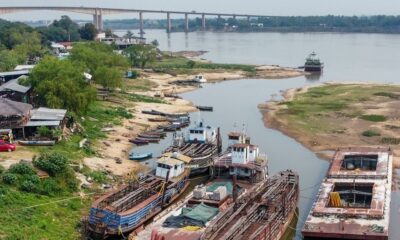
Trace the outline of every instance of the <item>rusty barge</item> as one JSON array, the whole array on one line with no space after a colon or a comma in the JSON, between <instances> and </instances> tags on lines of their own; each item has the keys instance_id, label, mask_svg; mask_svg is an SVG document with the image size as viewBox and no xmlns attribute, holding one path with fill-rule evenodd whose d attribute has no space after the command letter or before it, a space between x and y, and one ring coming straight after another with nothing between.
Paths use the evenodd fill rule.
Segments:
<instances>
[{"instance_id":1,"label":"rusty barge","mask_svg":"<svg viewBox=\"0 0 400 240\"><path fill-rule=\"evenodd\" d=\"M91 238L98 239L104 239L113 236L121 236L133 231L139 231L143 227L144 223L151 219L181 195L189 185L188 179L190 170L185 169L185 164L189 164L192 158L175 153L166 153L157 160L157 165L155 173L147 175L133 183L123 185L117 189L109 192L97 199L92 205L88 219L88 234Z\"/></svg>"},{"instance_id":2,"label":"rusty barge","mask_svg":"<svg viewBox=\"0 0 400 240\"><path fill-rule=\"evenodd\" d=\"M305 239L316 239L385 240L389 239L389 224L392 178L392 151L388 148L359 148L350 148L340 149L335 153L326 177L321 184L317 199L314 204L305 223L302 233Z\"/></svg>"},{"instance_id":3,"label":"rusty barge","mask_svg":"<svg viewBox=\"0 0 400 240\"><path fill-rule=\"evenodd\" d=\"M154 222L147 226L145 230L138 234L135 239L162 240L178 240L257 239L279 240L284 233L295 214L299 192L298 186L299 182L298 174L289 170L281 172L271 177L267 175L268 170L266 156L259 153L258 146L250 144L250 138L240 135L236 140L232 139L228 152L214 160L215 178L204 185L197 186L191 194L154 218Z\"/></svg>"}]
</instances>

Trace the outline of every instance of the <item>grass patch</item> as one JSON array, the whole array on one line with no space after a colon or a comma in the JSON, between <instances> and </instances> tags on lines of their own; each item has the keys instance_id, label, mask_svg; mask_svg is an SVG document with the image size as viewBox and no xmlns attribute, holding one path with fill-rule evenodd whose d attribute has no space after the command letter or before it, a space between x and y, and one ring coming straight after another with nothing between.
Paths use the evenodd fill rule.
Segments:
<instances>
[{"instance_id":1,"label":"grass patch","mask_svg":"<svg viewBox=\"0 0 400 240\"><path fill-rule=\"evenodd\" d=\"M383 122L387 120L387 117L382 115L378 115L372 114L370 115L364 115L360 116L360 118L367 121L376 122Z\"/></svg>"},{"instance_id":2,"label":"grass patch","mask_svg":"<svg viewBox=\"0 0 400 240\"><path fill-rule=\"evenodd\" d=\"M348 84L329 84L310 88L307 92L296 94L293 100L280 103L280 105L286 105L286 108L281 109L277 114L282 118L287 118L289 124L312 133L330 133L334 130L340 128L336 119L341 122L345 119L360 118L368 121L377 122L387 121L387 117L380 115L363 115L365 110L360 107L360 103L368 101L376 103L383 102L386 100L377 96L386 96L394 99L400 91L400 87L387 85L370 85Z\"/></svg>"},{"instance_id":3,"label":"grass patch","mask_svg":"<svg viewBox=\"0 0 400 240\"><path fill-rule=\"evenodd\" d=\"M166 104L167 102L160 98L153 97L139 94L129 93L122 93L119 95L123 98L133 102L140 102L153 103L157 103Z\"/></svg>"},{"instance_id":4,"label":"grass patch","mask_svg":"<svg viewBox=\"0 0 400 240\"><path fill-rule=\"evenodd\" d=\"M158 86L157 85L156 83L146 79L141 78L139 79L126 79L125 84L125 89L129 91L149 91L153 88Z\"/></svg>"},{"instance_id":5,"label":"grass patch","mask_svg":"<svg viewBox=\"0 0 400 240\"><path fill-rule=\"evenodd\" d=\"M390 92L378 92L373 95L377 96L381 96L388 97L394 99L399 99L400 97L400 95L396 93Z\"/></svg>"},{"instance_id":6,"label":"grass patch","mask_svg":"<svg viewBox=\"0 0 400 240\"><path fill-rule=\"evenodd\" d=\"M369 137L379 136L382 135L378 132L371 130L367 130L363 132L362 131L362 136Z\"/></svg>"},{"instance_id":7,"label":"grass patch","mask_svg":"<svg viewBox=\"0 0 400 240\"><path fill-rule=\"evenodd\" d=\"M154 63L150 66L157 72L164 72L178 74L192 74L201 71L205 72L208 70L239 70L247 72L250 74L255 74L256 71L255 66L251 65L241 64L227 64L211 63L201 62L189 60L184 57L167 57L162 60Z\"/></svg>"}]
</instances>

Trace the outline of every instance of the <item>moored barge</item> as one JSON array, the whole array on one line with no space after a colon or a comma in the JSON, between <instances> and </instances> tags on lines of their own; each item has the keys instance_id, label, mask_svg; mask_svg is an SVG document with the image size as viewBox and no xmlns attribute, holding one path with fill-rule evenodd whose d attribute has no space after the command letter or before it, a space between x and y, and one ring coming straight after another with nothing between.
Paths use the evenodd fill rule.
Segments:
<instances>
[{"instance_id":1,"label":"moored barge","mask_svg":"<svg viewBox=\"0 0 400 240\"><path fill-rule=\"evenodd\" d=\"M140 230L144 223L152 218L157 214L161 212L163 208L170 204L182 194L189 184L188 180L189 174L189 170L184 167L191 162L191 158L177 153L166 153L157 160L157 166L154 175L148 175L133 183L123 185L117 189L109 192L98 199L92 204L88 221L88 225L89 235L93 238L100 239L104 239L110 236L123 235L133 231Z\"/></svg>"},{"instance_id":2,"label":"moored barge","mask_svg":"<svg viewBox=\"0 0 400 240\"><path fill-rule=\"evenodd\" d=\"M266 156L259 153L258 147L249 143L237 143L231 146L226 154L215 159L215 178L205 185L197 186L193 192L183 200L171 207L154 218L154 222L136 236L136 239L190 240L211 239L278 239L284 232L295 213L298 196L298 175L290 170L281 172L269 179L267 175L268 170ZM253 238L248 237L253 234Z\"/></svg>"},{"instance_id":3,"label":"moored barge","mask_svg":"<svg viewBox=\"0 0 400 240\"><path fill-rule=\"evenodd\" d=\"M317 199L310 212L302 232L305 239L345 239L354 240L358 239L369 240L387 240L389 237L389 225L391 194L392 174L392 153L390 149L386 148L349 148L339 149L334 156L329 170L325 179L321 184Z\"/></svg>"}]
</instances>

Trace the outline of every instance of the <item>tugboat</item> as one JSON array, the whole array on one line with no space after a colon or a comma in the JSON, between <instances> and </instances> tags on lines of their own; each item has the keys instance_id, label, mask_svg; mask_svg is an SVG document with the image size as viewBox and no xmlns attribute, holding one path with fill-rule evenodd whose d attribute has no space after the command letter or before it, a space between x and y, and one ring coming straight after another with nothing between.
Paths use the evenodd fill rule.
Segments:
<instances>
[{"instance_id":1,"label":"tugboat","mask_svg":"<svg viewBox=\"0 0 400 240\"><path fill-rule=\"evenodd\" d=\"M309 72L321 72L323 69L324 65L317 56L318 55L314 52L312 52L308 57L306 60L304 67L304 71Z\"/></svg>"},{"instance_id":2,"label":"tugboat","mask_svg":"<svg viewBox=\"0 0 400 240\"><path fill-rule=\"evenodd\" d=\"M298 198L298 174L289 170L280 172L272 177L268 177L267 159L265 155L259 153L259 147L250 143L250 138L235 134L240 141L230 146L225 154L216 158L214 162L215 172L215 178L206 184L197 186L192 193L182 201L156 216L153 223L147 226L145 230L139 233L138 239L193 240L246 239L258 239L279 240L289 225L294 216Z\"/></svg>"},{"instance_id":3,"label":"tugboat","mask_svg":"<svg viewBox=\"0 0 400 240\"><path fill-rule=\"evenodd\" d=\"M97 199L92 205L88 220L88 224L89 236L96 239L104 239L111 236L123 236L128 233L134 231L140 231L144 223L152 218L180 196L189 185L188 179L190 170L184 167L191 162L191 158L177 153L164 153L157 161L157 165L155 173L147 175L133 183L125 184L115 190L109 192Z\"/></svg>"},{"instance_id":4,"label":"tugboat","mask_svg":"<svg viewBox=\"0 0 400 240\"><path fill-rule=\"evenodd\" d=\"M201 175L208 173L209 168L212 163L212 159L218 155L221 151L221 144L222 142L220 137L219 128L215 128L208 126L204 125L203 121L201 121L193 127L189 129L189 132L186 138L182 135L175 135L173 145L165 151L170 152L178 152L184 155L188 156L192 158L191 164L186 166L186 167L191 169L190 177Z\"/></svg>"}]
</instances>

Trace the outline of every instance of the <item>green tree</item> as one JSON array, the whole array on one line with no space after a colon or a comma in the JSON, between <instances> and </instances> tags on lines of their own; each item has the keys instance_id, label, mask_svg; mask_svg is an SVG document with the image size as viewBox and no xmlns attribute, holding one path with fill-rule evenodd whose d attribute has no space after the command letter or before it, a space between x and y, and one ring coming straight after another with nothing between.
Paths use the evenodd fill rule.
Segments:
<instances>
[{"instance_id":1,"label":"green tree","mask_svg":"<svg viewBox=\"0 0 400 240\"><path fill-rule=\"evenodd\" d=\"M14 69L18 64L20 61L20 60L15 52L11 50L1 50L0 53L0 71L10 71Z\"/></svg>"},{"instance_id":2,"label":"green tree","mask_svg":"<svg viewBox=\"0 0 400 240\"><path fill-rule=\"evenodd\" d=\"M141 44L137 44L128 48L124 51L125 55L130 59L132 67L138 67L145 68L146 64L150 63L155 61L157 56L157 48L152 45Z\"/></svg>"},{"instance_id":3,"label":"green tree","mask_svg":"<svg viewBox=\"0 0 400 240\"><path fill-rule=\"evenodd\" d=\"M89 85L85 80L83 74L84 70L79 64L75 64L69 60L59 60L53 57L45 57L32 71L29 78L31 84L38 97L39 104L54 108L64 108L79 114L85 113L91 103L95 100L96 94L94 88Z\"/></svg>"},{"instance_id":4,"label":"green tree","mask_svg":"<svg viewBox=\"0 0 400 240\"><path fill-rule=\"evenodd\" d=\"M82 39L91 41L95 39L98 32L95 26L91 23L86 23L83 27L79 29L80 36Z\"/></svg>"},{"instance_id":5,"label":"green tree","mask_svg":"<svg viewBox=\"0 0 400 240\"><path fill-rule=\"evenodd\" d=\"M159 43L157 39L153 40L151 43L154 47L158 48L159 47Z\"/></svg>"},{"instance_id":6,"label":"green tree","mask_svg":"<svg viewBox=\"0 0 400 240\"><path fill-rule=\"evenodd\" d=\"M114 89L122 86L122 76L121 72L114 68L106 67L107 66L102 66L98 68L97 69L93 77L95 82L108 89Z\"/></svg>"}]
</instances>

